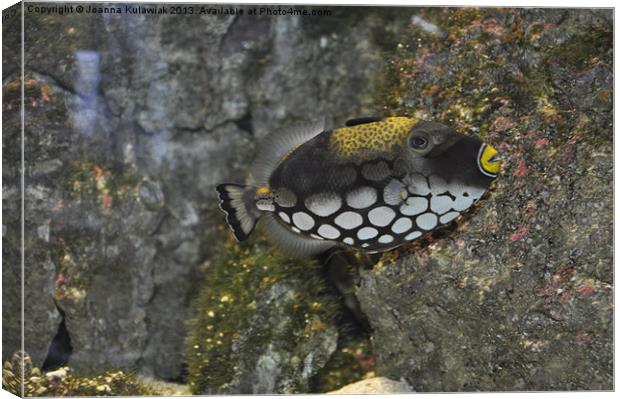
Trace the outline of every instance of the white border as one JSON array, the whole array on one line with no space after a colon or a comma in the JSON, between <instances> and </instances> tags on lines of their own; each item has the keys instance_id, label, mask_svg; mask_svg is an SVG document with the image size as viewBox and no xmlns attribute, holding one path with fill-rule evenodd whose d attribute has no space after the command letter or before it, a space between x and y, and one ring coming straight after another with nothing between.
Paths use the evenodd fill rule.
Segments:
<instances>
[{"instance_id":1,"label":"white border","mask_svg":"<svg viewBox=\"0 0 620 399\"><path fill-rule=\"evenodd\" d=\"M456 6L506 7L517 8L525 7L594 8L614 8L614 77L616 72L616 55L618 39L618 34L615 23L617 16L614 0L592 0L588 1L568 0L562 1L554 0L545 2L528 0L517 1L513 0L480 0L476 1L466 0L440 0L413 1L401 0L377 1L361 0L353 1L341 0L337 1L319 0L303 1L299 0L281 1L262 1L256 0L234 1L229 0L213 1L185 1L177 0L157 1L131 0L126 3L201 3L224 4L275 4L336 5L423 6ZM615 397L615 392L545 392L540 394L548 398L560 398L565 399L597 397ZM615 128L614 130L614 266L618 256L618 249L615 243L616 222L620 214L618 198L616 190L615 156L620 149L620 144L615 138ZM418 398L431 397L435 398L454 397L454 395L464 395L475 398L487 397L496 393L491 393L453 394L419 394L397 395L396 396ZM537 393L501 393L501 398L532 398ZM16 3L16 1L0 0L0 7L4 9ZM618 104L619 97L616 82L614 78L614 104ZM615 345L615 336L618 330L618 319L614 313L614 343ZM5 391L0 391L0 398L13 398L14 396ZM379 398L394 398L395 395L375 395ZM614 371L614 386L617 387L618 373ZM277 398L282 396L270 395L262 395L261 398ZM614 127L617 126L618 115L614 111ZM295 395L296 398L302 398L311 397L316 395ZM614 304L618 294L614 285ZM614 369L617 367L614 344ZM22 258L22 291L23 289L23 256ZM23 141L23 111L22 113L22 145ZM24 160L23 145L22 146L22 168ZM614 267L614 280L617 272L618 268ZM0 208L0 225L2 221L2 212ZM22 216L23 212L23 190L22 192ZM237 398L243 398L243 396L226 396ZM22 86L22 107L23 105L23 84ZM22 49L22 69L23 67L23 47ZM22 246L24 241L22 226ZM76 3L83 3L78 1L66 1ZM2 155L0 155L0 169L1 167ZM22 21L22 36L23 34L23 19ZM22 176L22 191L23 189L23 174ZM0 285L0 299L1 297L1 283ZM22 341L23 339L23 325L22 327ZM0 250L2 245L0 240Z\"/></svg>"}]
</instances>

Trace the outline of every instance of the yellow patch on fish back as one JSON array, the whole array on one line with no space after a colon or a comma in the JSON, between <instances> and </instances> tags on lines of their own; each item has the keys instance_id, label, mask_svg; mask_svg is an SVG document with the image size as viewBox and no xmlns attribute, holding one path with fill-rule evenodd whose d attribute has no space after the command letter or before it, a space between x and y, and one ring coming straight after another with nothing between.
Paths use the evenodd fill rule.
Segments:
<instances>
[{"instance_id":1,"label":"yellow patch on fish back","mask_svg":"<svg viewBox=\"0 0 620 399\"><path fill-rule=\"evenodd\" d=\"M334 130L331 134L329 145L330 150L340 158L350 159L353 158L360 158L365 159L374 154L388 153L393 149L394 145L402 145L407 135L413 126L418 123L417 119L405 117L389 117L377 122L366 123Z\"/></svg>"}]
</instances>

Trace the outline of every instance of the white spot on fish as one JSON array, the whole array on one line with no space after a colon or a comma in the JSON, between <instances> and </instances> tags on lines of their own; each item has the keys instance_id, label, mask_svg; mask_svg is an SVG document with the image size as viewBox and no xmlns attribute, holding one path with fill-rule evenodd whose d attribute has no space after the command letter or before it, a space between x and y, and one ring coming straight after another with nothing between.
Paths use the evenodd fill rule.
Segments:
<instances>
[{"instance_id":1,"label":"white spot on fish","mask_svg":"<svg viewBox=\"0 0 620 399\"><path fill-rule=\"evenodd\" d=\"M429 183L431 191L433 195L437 195L446 192L449 188L447 182L441 177L437 175L431 175L429 178Z\"/></svg>"},{"instance_id":2,"label":"white spot on fish","mask_svg":"<svg viewBox=\"0 0 620 399\"><path fill-rule=\"evenodd\" d=\"M406 236L405 235L405 240L410 241L411 241L423 235L422 234L422 233L418 231L414 231L412 232Z\"/></svg>"},{"instance_id":3,"label":"white spot on fish","mask_svg":"<svg viewBox=\"0 0 620 399\"><path fill-rule=\"evenodd\" d=\"M456 198L453 202L452 208L457 211L461 212L472 206L475 201L481 197L485 190L483 188L479 188L471 186L467 186L460 184L456 183L451 185L449 189L451 194Z\"/></svg>"},{"instance_id":4,"label":"white spot on fish","mask_svg":"<svg viewBox=\"0 0 620 399\"><path fill-rule=\"evenodd\" d=\"M470 197L462 197L463 196L456 198L456 199L453 204L453 209L457 211L463 211L470 207L473 204L474 198Z\"/></svg>"},{"instance_id":5,"label":"white spot on fish","mask_svg":"<svg viewBox=\"0 0 620 399\"><path fill-rule=\"evenodd\" d=\"M476 200L478 199L484 194L485 190L484 188L479 188L471 187L467 190L471 197L472 197Z\"/></svg>"},{"instance_id":6,"label":"white spot on fish","mask_svg":"<svg viewBox=\"0 0 620 399\"><path fill-rule=\"evenodd\" d=\"M361 215L355 212L347 211L337 216L334 221L337 225L345 229L351 229L355 228L359 226L363 223L363 219Z\"/></svg>"},{"instance_id":7,"label":"white spot on fish","mask_svg":"<svg viewBox=\"0 0 620 399\"><path fill-rule=\"evenodd\" d=\"M350 245L354 245L354 241L351 237L347 237L342 240L343 242L344 243Z\"/></svg>"},{"instance_id":8,"label":"white spot on fish","mask_svg":"<svg viewBox=\"0 0 620 399\"><path fill-rule=\"evenodd\" d=\"M455 182L454 182L450 184L449 190L451 194L455 197L463 196L463 195L469 191L469 187L461 183Z\"/></svg>"},{"instance_id":9,"label":"white spot on fish","mask_svg":"<svg viewBox=\"0 0 620 399\"><path fill-rule=\"evenodd\" d=\"M442 224L448 223L449 222L453 220L457 217L458 217L460 213L456 212L448 212L440 217L439 219Z\"/></svg>"},{"instance_id":10,"label":"white spot on fish","mask_svg":"<svg viewBox=\"0 0 620 399\"><path fill-rule=\"evenodd\" d=\"M394 239L394 237L388 234L384 235L383 234L380 238L379 236L378 242L385 244L392 242Z\"/></svg>"},{"instance_id":11,"label":"white spot on fish","mask_svg":"<svg viewBox=\"0 0 620 399\"><path fill-rule=\"evenodd\" d=\"M293 223L300 229L304 231L308 231L314 227L315 223L314 219L309 215L304 212L296 212L292 217Z\"/></svg>"},{"instance_id":12,"label":"white spot on fish","mask_svg":"<svg viewBox=\"0 0 620 399\"><path fill-rule=\"evenodd\" d=\"M364 243L360 246L363 248L365 248L369 247L369 244L368 243Z\"/></svg>"},{"instance_id":13,"label":"white spot on fish","mask_svg":"<svg viewBox=\"0 0 620 399\"><path fill-rule=\"evenodd\" d=\"M467 186L459 183L455 183L450 186L450 191L453 196L457 197L470 197L479 198L484 193L485 189L472 186Z\"/></svg>"},{"instance_id":14,"label":"white spot on fish","mask_svg":"<svg viewBox=\"0 0 620 399\"><path fill-rule=\"evenodd\" d=\"M293 226L290 228L296 233L301 233L301 232L297 227Z\"/></svg>"},{"instance_id":15,"label":"white spot on fish","mask_svg":"<svg viewBox=\"0 0 620 399\"><path fill-rule=\"evenodd\" d=\"M386 226L391 223L395 216L395 212L389 207L382 206L373 209L368 213L368 217L371 223L376 226L381 227Z\"/></svg>"},{"instance_id":16,"label":"white spot on fish","mask_svg":"<svg viewBox=\"0 0 620 399\"><path fill-rule=\"evenodd\" d=\"M340 234L339 230L338 230L332 226L327 224L322 224L318 229L318 234L325 238L330 239L334 239L339 238Z\"/></svg>"},{"instance_id":17,"label":"white spot on fish","mask_svg":"<svg viewBox=\"0 0 620 399\"><path fill-rule=\"evenodd\" d=\"M408 216L415 215L422 213L428 208L428 201L426 198L418 197L408 197L406 203L406 204L401 205L400 210L401 213Z\"/></svg>"},{"instance_id":18,"label":"white spot on fish","mask_svg":"<svg viewBox=\"0 0 620 399\"><path fill-rule=\"evenodd\" d=\"M311 237L316 239L323 240L324 238L315 234L311 233L313 234L310 234Z\"/></svg>"},{"instance_id":19,"label":"white spot on fish","mask_svg":"<svg viewBox=\"0 0 620 399\"><path fill-rule=\"evenodd\" d=\"M379 234L378 233L377 229L370 227L364 227L359 230L358 231L357 235L360 240L367 240L375 237Z\"/></svg>"},{"instance_id":20,"label":"white spot on fish","mask_svg":"<svg viewBox=\"0 0 620 399\"><path fill-rule=\"evenodd\" d=\"M349 206L356 209L361 209L366 208L374 204L377 200L377 194L375 189L371 187L362 187L352 191L347 194L346 201Z\"/></svg>"},{"instance_id":21,"label":"white spot on fish","mask_svg":"<svg viewBox=\"0 0 620 399\"><path fill-rule=\"evenodd\" d=\"M432 196L430 200L430 207L433 212L440 214L442 214L452 209L453 203L452 199L446 195L438 195L436 196Z\"/></svg>"},{"instance_id":22,"label":"white spot on fish","mask_svg":"<svg viewBox=\"0 0 620 399\"><path fill-rule=\"evenodd\" d=\"M284 221L285 223L290 224L291 221L289 216L284 212L279 212L278 215L280 218L280 219Z\"/></svg>"},{"instance_id":23,"label":"white spot on fish","mask_svg":"<svg viewBox=\"0 0 620 399\"><path fill-rule=\"evenodd\" d=\"M431 192L426 178L423 174L415 173L405 177L405 183L407 184L409 191L413 194L425 196Z\"/></svg>"},{"instance_id":24,"label":"white spot on fish","mask_svg":"<svg viewBox=\"0 0 620 399\"><path fill-rule=\"evenodd\" d=\"M334 213L340 209L342 202L340 196L334 193L322 193L308 197L304 202L306 208L316 215L324 217L328 216Z\"/></svg>"},{"instance_id":25,"label":"white spot on fish","mask_svg":"<svg viewBox=\"0 0 620 399\"><path fill-rule=\"evenodd\" d=\"M421 215L416 218L416 224L422 229L426 230L430 230L434 228L437 224L437 217L435 214L431 213L426 213Z\"/></svg>"},{"instance_id":26,"label":"white spot on fish","mask_svg":"<svg viewBox=\"0 0 620 399\"><path fill-rule=\"evenodd\" d=\"M392 179L384 189L383 198L385 203L389 205L397 205L404 201L407 196L407 192L403 183L396 179Z\"/></svg>"},{"instance_id":27,"label":"white spot on fish","mask_svg":"<svg viewBox=\"0 0 620 399\"><path fill-rule=\"evenodd\" d=\"M399 234L403 233L411 229L412 225L412 220L409 218L405 217L401 217L395 221L391 228L394 233Z\"/></svg>"},{"instance_id":28,"label":"white spot on fish","mask_svg":"<svg viewBox=\"0 0 620 399\"><path fill-rule=\"evenodd\" d=\"M271 200L258 200L256 203L257 208L262 211L266 211L271 212L275 211L275 206Z\"/></svg>"}]
</instances>

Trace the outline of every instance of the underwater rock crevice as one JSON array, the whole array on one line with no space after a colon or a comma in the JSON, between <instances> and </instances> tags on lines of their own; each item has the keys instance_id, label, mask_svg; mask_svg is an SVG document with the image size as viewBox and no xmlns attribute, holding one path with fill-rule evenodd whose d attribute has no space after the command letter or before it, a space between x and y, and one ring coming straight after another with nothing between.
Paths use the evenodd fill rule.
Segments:
<instances>
[{"instance_id":1,"label":"underwater rock crevice","mask_svg":"<svg viewBox=\"0 0 620 399\"><path fill-rule=\"evenodd\" d=\"M30 74L42 80L46 81L62 91L81 98L84 99L84 94L80 93L73 87L51 73L32 68L29 67L27 75Z\"/></svg>"},{"instance_id":2,"label":"underwater rock crevice","mask_svg":"<svg viewBox=\"0 0 620 399\"><path fill-rule=\"evenodd\" d=\"M67 329L65 321L65 313L56 303L56 308L61 317L61 321L58 327L58 330L56 334L53 338L49 346L47 354L41 366L41 371L49 371L60 367L67 366L69 363L73 349L71 345L71 337L69 332Z\"/></svg>"},{"instance_id":3,"label":"underwater rock crevice","mask_svg":"<svg viewBox=\"0 0 620 399\"><path fill-rule=\"evenodd\" d=\"M254 131L252 123L252 115L250 110L248 110L243 116L233 121L236 126L241 130L247 132L250 137L254 135Z\"/></svg>"},{"instance_id":4,"label":"underwater rock crevice","mask_svg":"<svg viewBox=\"0 0 620 399\"><path fill-rule=\"evenodd\" d=\"M370 333L370 325L355 294L356 287L360 280L359 269L365 267L372 267L372 262L364 258L358 259L353 253L346 249L338 248L334 248L315 257L317 261L321 264L324 277L332 291L340 300L340 308L339 324L345 323L352 324L358 329L366 334Z\"/></svg>"}]
</instances>

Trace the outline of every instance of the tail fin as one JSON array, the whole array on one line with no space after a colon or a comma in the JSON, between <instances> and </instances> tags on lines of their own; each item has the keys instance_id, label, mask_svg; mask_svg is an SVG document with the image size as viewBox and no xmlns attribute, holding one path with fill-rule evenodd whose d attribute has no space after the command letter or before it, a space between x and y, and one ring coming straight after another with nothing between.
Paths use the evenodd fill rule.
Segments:
<instances>
[{"instance_id":1,"label":"tail fin","mask_svg":"<svg viewBox=\"0 0 620 399\"><path fill-rule=\"evenodd\" d=\"M254 202L254 196L252 187L233 184L221 184L216 187L220 201L220 208L226 215L226 219L228 224L232 230L235 237L238 241L242 241L246 240L254 229L257 221L261 214Z\"/></svg>"}]
</instances>

